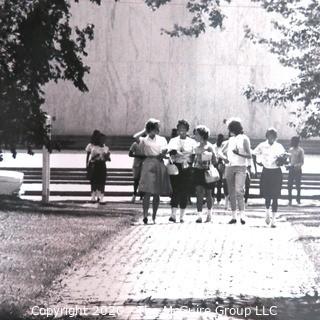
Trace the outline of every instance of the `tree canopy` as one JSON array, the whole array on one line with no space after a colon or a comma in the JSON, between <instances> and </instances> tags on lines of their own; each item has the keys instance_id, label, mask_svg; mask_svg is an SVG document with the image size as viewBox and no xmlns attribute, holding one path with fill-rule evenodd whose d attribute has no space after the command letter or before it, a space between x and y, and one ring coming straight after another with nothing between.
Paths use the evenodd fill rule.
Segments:
<instances>
[{"instance_id":1,"label":"tree canopy","mask_svg":"<svg viewBox=\"0 0 320 320\"><path fill-rule=\"evenodd\" d=\"M260 89L250 85L244 92L248 99L265 103L275 106L281 106L286 107L293 104L296 108L296 120L292 121L291 125L295 127L300 135L304 137L309 137L320 136L320 23L320 4L318 0L279 0L275 1L259 0L252 0L261 3L266 10L275 14L275 17L272 22L274 28L277 33L275 37L269 38L256 34L247 28L246 36L254 42L266 46L273 54L277 55L279 61L283 66L292 68L297 71L297 76L281 86L274 88L268 88Z\"/></svg>"},{"instance_id":2,"label":"tree canopy","mask_svg":"<svg viewBox=\"0 0 320 320\"><path fill-rule=\"evenodd\" d=\"M249 100L261 102L271 106L279 106L286 107L291 104L296 105L295 120L291 124L301 136L306 137L320 136L320 41L320 4L318 0L251 0L251 2L260 4L262 8L274 16L272 23L275 30L275 36L268 39L255 33L249 27L245 27L246 37L255 43L266 46L273 54L277 55L279 61L284 67L293 68L298 72L297 77L279 87L273 88L256 88L250 84L243 93ZM222 27L225 18L222 5L237 0L190 0L186 2L186 7L192 16L189 26L174 25L172 30L163 30L171 36L192 36L197 37L211 27L215 28ZM154 10L172 1L170 0L144 0Z\"/></svg>"},{"instance_id":3,"label":"tree canopy","mask_svg":"<svg viewBox=\"0 0 320 320\"><path fill-rule=\"evenodd\" d=\"M85 50L88 39L92 41L94 26L88 23L85 28L81 29L70 24L71 12L71 1L67 0L0 0L0 106L1 110L0 125L0 156L2 153L1 148L10 149L15 157L17 144L27 146L31 154L31 145L46 145L51 148L45 124L45 114L41 107L45 100L43 86L50 81L57 81L61 79L71 81L79 90L84 92L88 90L84 80L85 74L89 72L89 66L84 64L83 57L87 55ZM99 5L101 0L86 0ZM72 0L76 3L80 0Z\"/></svg>"}]
</instances>

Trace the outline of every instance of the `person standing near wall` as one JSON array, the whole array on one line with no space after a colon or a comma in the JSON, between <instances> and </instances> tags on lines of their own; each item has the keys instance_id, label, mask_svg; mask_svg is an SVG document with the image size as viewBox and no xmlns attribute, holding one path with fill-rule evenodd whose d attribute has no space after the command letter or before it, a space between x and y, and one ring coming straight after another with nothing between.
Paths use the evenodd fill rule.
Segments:
<instances>
[{"instance_id":1,"label":"person standing near wall","mask_svg":"<svg viewBox=\"0 0 320 320\"><path fill-rule=\"evenodd\" d=\"M246 175L248 160L252 158L250 144L250 140L244 133L242 125L240 120L233 120L228 123L229 139L226 145L227 160L228 164L226 167L226 178L228 187L230 203L232 212L232 218L229 222L229 224L233 224L237 223L237 206L239 213L241 224L245 224L244 207L244 198Z\"/></svg>"},{"instance_id":2,"label":"person standing near wall","mask_svg":"<svg viewBox=\"0 0 320 320\"><path fill-rule=\"evenodd\" d=\"M220 180L215 183L215 187L217 190L216 194L217 204L219 205L221 201L222 197L222 190L223 188L225 203L225 207L228 208L228 204L229 200L228 193L227 182L225 176L225 170L226 166L225 162L225 158L222 153L223 148L224 150L224 146L226 143L226 141L224 141L224 135L222 134L218 134L216 143L213 145L215 154L217 158L217 162L216 167L219 172L220 176Z\"/></svg>"},{"instance_id":3,"label":"person standing near wall","mask_svg":"<svg viewBox=\"0 0 320 320\"><path fill-rule=\"evenodd\" d=\"M139 183L139 191L144 193L143 200L143 220L144 224L148 224L148 213L150 205L150 199L153 195L153 212L152 214L153 224L156 220L156 216L159 205L160 195L170 195L172 191L170 179L163 161L166 156L168 146L165 137L159 136L159 122L161 121L152 118L148 120L145 126L145 129L135 134L134 138L139 140L142 152L146 157L142 165L141 176ZM145 133L147 137L142 137Z\"/></svg>"},{"instance_id":4,"label":"person standing near wall","mask_svg":"<svg viewBox=\"0 0 320 320\"><path fill-rule=\"evenodd\" d=\"M213 205L212 190L214 186L214 183L207 183L205 177L205 172L210 169L210 165L216 165L216 159L214 151L213 146L208 140L210 134L210 130L204 125L200 125L196 127L195 132L195 138L198 144L194 150L195 156L193 166L193 184L195 185L197 198L197 216L196 223L202 223L202 211L204 195L206 196L207 208L206 222L210 222L212 218L212 207Z\"/></svg>"},{"instance_id":5,"label":"person standing near wall","mask_svg":"<svg viewBox=\"0 0 320 320\"><path fill-rule=\"evenodd\" d=\"M99 130L94 130L90 142L87 146L85 150L87 152L86 163L87 173L90 180L91 188L91 201L103 203L104 194L106 179L107 170L106 167L106 161L111 161L110 156L110 151L108 147L104 145L104 141L105 137Z\"/></svg>"},{"instance_id":6,"label":"person standing near wall","mask_svg":"<svg viewBox=\"0 0 320 320\"><path fill-rule=\"evenodd\" d=\"M133 195L131 201L133 203L135 203L139 182L141 176L142 164L145 158L141 149L141 145L139 143L139 139L136 139L136 140L131 146L129 150L129 157L133 157L134 158L133 163L132 170L134 182L134 186L133 184L134 190Z\"/></svg>"},{"instance_id":7,"label":"person standing near wall","mask_svg":"<svg viewBox=\"0 0 320 320\"><path fill-rule=\"evenodd\" d=\"M260 182L260 193L263 198L265 198L266 214L266 224L269 225L270 223L270 205L272 208L272 212L271 227L275 228L275 223L276 213L278 209L278 199L281 194L282 180L282 176L281 165L284 164L278 161L285 153L285 149L281 144L277 142L277 131L273 128L269 128L266 132L266 138L267 140L261 143L254 149L253 154L255 169L256 173L257 171L256 163L263 166Z\"/></svg>"},{"instance_id":8,"label":"person standing near wall","mask_svg":"<svg viewBox=\"0 0 320 320\"><path fill-rule=\"evenodd\" d=\"M295 136L291 138L291 146L288 152L289 154L289 160L290 162L288 168L289 171L288 176L288 195L289 205L292 205L292 194L293 184L295 183L296 188L297 192L297 196L296 200L298 204L300 204L301 192L301 185L302 167L304 163L304 149L299 146L300 142L300 136Z\"/></svg>"},{"instance_id":9,"label":"person standing near wall","mask_svg":"<svg viewBox=\"0 0 320 320\"><path fill-rule=\"evenodd\" d=\"M196 142L191 138L187 136L189 129L189 123L185 120L179 120L177 126L177 130L178 136L171 138L168 145L168 150L173 163L177 167L179 171L179 175L171 175L170 177L172 189L171 206L171 215L168 221L176 222L176 213L179 206L180 208L180 222L183 223L184 221L184 215L187 205L190 192L191 176L191 167L193 160L193 152L196 146Z\"/></svg>"}]
</instances>

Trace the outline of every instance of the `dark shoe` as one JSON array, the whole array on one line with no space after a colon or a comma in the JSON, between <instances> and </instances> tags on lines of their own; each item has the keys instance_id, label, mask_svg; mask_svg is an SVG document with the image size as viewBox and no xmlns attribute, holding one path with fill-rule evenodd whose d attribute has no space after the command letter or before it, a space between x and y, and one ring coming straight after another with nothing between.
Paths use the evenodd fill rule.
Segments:
<instances>
[{"instance_id":1,"label":"dark shoe","mask_svg":"<svg viewBox=\"0 0 320 320\"><path fill-rule=\"evenodd\" d=\"M236 224L237 222L237 220L236 219L232 219L227 223L230 224Z\"/></svg>"},{"instance_id":2,"label":"dark shoe","mask_svg":"<svg viewBox=\"0 0 320 320\"><path fill-rule=\"evenodd\" d=\"M144 224L148 224L148 218L144 217L146 218L143 218L143 222Z\"/></svg>"},{"instance_id":3,"label":"dark shoe","mask_svg":"<svg viewBox=\"0 0 320 320\"><path fill-rule=\"evenodd\" d=\"M297 200L297 204L300 205L301 203L301 201L299 200Z\"/></svg>"},{"instance_id":4,"label":"dark shoe","mask_svg":"<svg viewBox=\"0 0 320 320\"><path fill-rule=\"evenodd\" d=\"M241 224L243 225L247 222L245 220L241 219L240 220Z\"/></svg>"},{"instance_id":5,"label":"dark shoe","mask_svg":"<svg viewBox=\"0 0 320 320\"><path fill-rule=\"evenodd\" d=\"M156 222L156 215L153 214L152 216L153 224L157 223Z\"/></svg>"},{"instance_id":6,"label":"dark shoe","mask_svg":"<svg viewBox=\"0 0 320 320\"><path fill-rule=\"evenodd\" d=\"M171 216L170 215L169 221L172 222L176 223L176 218L175 218Z\"/></svg>"},{"instance_id":7,"label":"dark shoe","mask_svg":"<svg viewBox=\"0 0 320 320\"><path fill-rule=\"evenodd\" d=\"M184 219L180 219L180 223L184 223Z\"/></svg>"},{"instance_id":8,"label":"dark shoe","mask_svg":"<svg viewBox=\"0 0 320 320\"><path fill-rule=\"evenodd\" d=\"M202 223L202 218L200 216L198 219L197 217L196 223Z\"/></svg>"}]
</instances>

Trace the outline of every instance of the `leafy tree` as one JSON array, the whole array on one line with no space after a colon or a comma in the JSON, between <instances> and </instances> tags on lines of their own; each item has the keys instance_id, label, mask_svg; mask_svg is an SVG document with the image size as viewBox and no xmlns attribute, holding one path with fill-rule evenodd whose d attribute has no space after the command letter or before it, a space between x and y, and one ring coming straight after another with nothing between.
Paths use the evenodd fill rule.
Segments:
<instances>
[{"instance_id":1,"label":"leafy tree","mask_svg":"<svg viewBox=\"0 0 320 320\"><path fill-rule=\"evenodd\" d=\"M165 33L173 37L176 36L191 36L198 37L200 34L205 32L208 27L216 28L218 27L223 28L223 21L226 17L223 13L221 9L221 3L230 3L232 0L187 0L186 3L186 9L190 12L192 16L190 25L186 26L181 26L177 24L173 25L173 30L161 30ZM154 10L155 10L168 3L172 0L145 0L146 4Z\"/></svg>"},{"instance_id":2,"label":"leafy tree","mask_svg":"<svg viewBox=\"0 0 320 320\"><path fill-rule=\"evenodd\" d=\"M254 2L259 3L266 11L276 16L272 23L276 33L275 37L268 39L254 33L249 27L245 28L247 37L254 42L265 46L274 54L278 56L278 60L283 66L297 70L297 77L279 87L273 88L258 89L251 85L246 88L244 95L252 101L262 102L272 106L280 106L285 107L293 103L297 105L295 121L291 122L301 136L305 137L320 136L320 38L320 4L318 0L250 0ZM191 15L191 23L187 26L174 25L173 30L162 30L171 36L193 36L197 37L209 27L222 27L225 16L221 10L221 3L226 2L231 2L231 0L188 0L186 6ZM170 0L144 0L154 10L172 1Z\"/></svg>"},{"instance_id":3,"label":"leafy tree","mask_svg":"<svg viewBox=\"0 0 320 320\"><path fill-rule=\"evenodd\" d=\"M296 120L291 123L297 130L300 135L304 137L309 137L320 136L320 23L320 4L318 0L251 0L260 3L265 10L274 14L277 19L272 21L273 26L277 34L272 38L266 38L261 35L254 34L248 27L246 31L246 36L254 42L266 46L273 54L277 55L279 61L283 66L293 68L298 72L295 78L279 87L273 88L258 89L252 86L248 86L244 93L252 101L257 101L277 106L281 106L285 107L291 104L297 105L296 114Z\"/></svg>"},{"instance_id":4,"label":"leafy tree","mask_svg":"<svg viewBox=\"0 0 320 320\"><path fill-rule=\"evenodd\" d=\"M51 146L48 137L48 129L45 125L45 114L41 107L45 100L42 88L48 81L69 80L82 92L89 91L83 79L89 68L83 61L83 57L87 55L85 50L87 41L93 39L94 26L90 23L83 29L70 26L71 10L71 0L0 0L0 106L1 110L0 123L0 147L10 149L15 157L17 145L26 145L30 154L32 145L46 145L50 150ZM87 0L98 5L101 0Z\"/></svg>"}]
</instances>

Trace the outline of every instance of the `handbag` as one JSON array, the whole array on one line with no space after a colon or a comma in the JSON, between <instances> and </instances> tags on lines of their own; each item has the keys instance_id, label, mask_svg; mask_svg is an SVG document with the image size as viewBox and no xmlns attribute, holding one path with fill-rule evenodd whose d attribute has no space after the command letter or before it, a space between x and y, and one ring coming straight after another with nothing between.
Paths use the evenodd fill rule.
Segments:
<instances>
[{"instance_id":1,"label":"handbag","mask_svg":"<svg viewBox=\"0 0 320 320\"><path fill-rule=\"evenodd\" d=\"M179 173L178 167L174 164L172 163L171 158L169 162L166 166L167 170L167 171L169 175L178 175Z\"/></svg>"},{"instance_id":2,"label":"handbag","mask_svg":"<svg viewBox=\"0 0 320 320\"><path fill-rule=\"evenodd\" d=\"M220 176L218 170L211 164L209 167L209 169L205 171L205 181L207 184L216 182L216 181L220 180Z\"/></svg>"}]
</instances>

